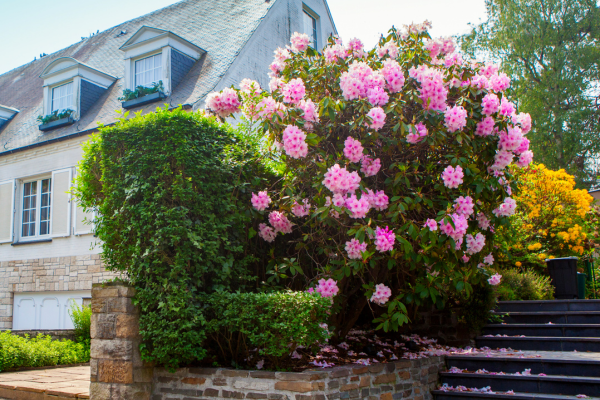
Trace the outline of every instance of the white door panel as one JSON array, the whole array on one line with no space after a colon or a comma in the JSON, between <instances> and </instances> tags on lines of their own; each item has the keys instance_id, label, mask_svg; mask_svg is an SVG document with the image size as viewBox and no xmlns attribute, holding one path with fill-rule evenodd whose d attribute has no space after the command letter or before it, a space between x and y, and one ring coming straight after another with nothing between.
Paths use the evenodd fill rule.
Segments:
<instances>
[{"instance_id":1,"label":"white door panel","mask_svg":"<svg viewBox=\"0 0 600 400\"><path fill-rule=\"evenodd\" d=\"M13 330L44 330L73 329L73 325L69 313L71 299L81 306L83 299L91 297L91 291L48 291L46 292L37 292L15 293L14 300Z\"/></svg>"}]
</instances>

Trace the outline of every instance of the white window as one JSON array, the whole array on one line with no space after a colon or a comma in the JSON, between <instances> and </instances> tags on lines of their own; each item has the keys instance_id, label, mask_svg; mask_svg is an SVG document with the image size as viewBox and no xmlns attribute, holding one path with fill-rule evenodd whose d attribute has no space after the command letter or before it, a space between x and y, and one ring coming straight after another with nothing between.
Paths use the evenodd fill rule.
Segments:
<instances>
[{"instance_id":1,"label":"white window","mask_svg":"<svg viewBox=\"0 0 600 400\"><path fill-rule=\"evenodd\" d=\"M304 33L308 35L310 40L309 44L313 49L317 49L317 26L316 19L305 11L304 10L303 15Z\"/></svg>"},{"instance_id":2,"label":"white window","mask_svg":"<svg viewBox=\"0 0 600 400\"><path fill-rule=\"evenodd\" d=\"M73 108L73 82L65 84L52 89L52 107L51 111L61 111Z\"/></svg>"},{"instance_id":3,"label":"white window","mask_svg":"<svg viewBox=\"0 0 600 400\"><path fill-rule=\"evenodd\" d=\"M22 210L22 222L21 237L26 238L33 238L50 234L51 204L51 179L47 178L23 183Z\"/></svg>"},{"instance_id":4,"label":"white window","mask_svg":"<svg viewBox=\"0 0 600 400\"><path fill-rule=\"evenodd\" d=\"M142 86L150 87L154 83L156 83L162 79L162 54L156 54L156 55L135 61L135 87Z\"/></svg>"}]
</instances>

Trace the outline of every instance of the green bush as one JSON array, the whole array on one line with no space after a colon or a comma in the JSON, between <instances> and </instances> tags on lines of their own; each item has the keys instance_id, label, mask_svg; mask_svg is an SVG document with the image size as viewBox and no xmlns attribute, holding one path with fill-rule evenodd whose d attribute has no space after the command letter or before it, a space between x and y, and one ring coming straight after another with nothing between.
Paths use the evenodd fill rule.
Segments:
<instances>
[{"instance_id":1,"label":"green bush","mask_svg":"<svg viewBox=\"0 0 600 400\"><path fill-rule=\"evenodd\" d=\"M22 367L37 367L72 364L88 362L90 358L89 346L68 340L52 340L50 336L40 334L36 338L23 337L14 335L9 331L0 332L0 371Z\"/></svg>"},{"instance_id":2,"label":"green bush","mask_svg":"<svg viewBox=\"0 0 600 400\"><path fill-rule=\"evenodd\" d=\"M251 193L258 186L270 185L272 176L260 161L257 150L251 143L241 140L231 127L201 113L187 112L180 108L170 111L165 107L147 115L130 118L126 114L112 126L102 127L85 146L74 192L84 209L97 211L95 233L102 242L102 256L108 270L123 272L137 290L136 301L141 310L140 330L143 340L141 347L143 359L171 367L202 359L207 352L204 348L206 319L201 296L221 290L234 291L252 291L258 288L257 274L252 268L267 262L258 262L260 255L268 256L251 225Z\"/></svg>"},{"instance_id":3,"label":"green bush","mask_svg":"<svg viewBox=\"0 0 600 400\"><path fill-rule=\"evenodd\" d=\"M92 312L91 307L87 306L79 306L76 302L72 300L70 305L69 314L71 317L74 326L75 332L76 341L79 343L84 343L89 347L91 340L90 330L91 326L91 320Z\"/></svg>"},{"instance_id":4,"label":"green bush","mask_svg":"<svg viewBox=\"0 0 600 400\"><path fill-rule=\"evenodd\" d=\"M487 276L480 273L481 276L477 284L472 285L473 291L470 296L462 295L459 299L457 306L457 313L460 321L468 327L471 332L479 332L489 321L492 316L491 312L496 306L497 302L496 295L492 286L488 284L486 280Z\"/></svg>"},{"instance_id":5,"label":"green bush","mask_svg":"<svg viewBox=\"0 0 600 400\"><path fill-rule=\"evenodd\" d=\"M553 299L554 292L554 288L551 284L550 278L539 274L530 270L521 271L517 269L508 269L499 271L502 276L501 282L497 287L498 300L549 300Z\"/></svg>"},{"instance_id":6,"label":"green bush","mask_svg":"<svg viewBox=\"0 0 600 400\"><path fill-rule=\"evenodd\" d=\"M299 346L309 347L317 343L324 343L329 337L328 330L321 325L326 319L332 304L330 299L305 292L294 292L288 291L269 293L215 293L206 297L208 323L206 330L211 341L210 347L219 350L219 357L222 365L238 366L243 364L253 366L261 359L267 359L270 365L276 366L283 361ZM250 352L256 348L258 353Z\"/></svg>"}]
</instances>

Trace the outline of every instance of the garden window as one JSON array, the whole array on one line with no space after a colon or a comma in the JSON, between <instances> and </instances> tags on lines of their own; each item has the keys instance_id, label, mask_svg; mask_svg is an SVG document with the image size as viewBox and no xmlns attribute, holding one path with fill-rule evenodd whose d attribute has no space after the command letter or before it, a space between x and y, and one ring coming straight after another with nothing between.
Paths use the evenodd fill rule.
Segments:
<instances>
[{"instance_id":1,"label":"garden window","mask_svg":"<svg viewBox=\"0 0 600 400\"><path fill-rule=\"evenodd\" d=\"M23 183L22 194L22 222L21 237L26 238L33 238L48 235L50 234L51 206L51 177L44 179L40 179Z\"/></svg>"},{"instance_id":2,"label":"garden window","mask_svg":"<svg viewBox=\"0 0 600 400\"><path fill-rule=\"evenodd\" d=\"M150 87L155 83L158 83L162 78L162 54L156 54L156 55L135 61L135 87L141 86Z\"/></svg>"},{"instance_id":3,"label":"garden window","mask_svg":"<svg viewBox=\"0 0 600 400\"><path fill-rule=\"evenodd\" d=\"M308 35L310 40L309 44L312 48L317 49L317 23L315 18L305 11L303 13L304 32Z\"/></svg>"},{"instance_id":4,"label":"garden window","mask_svg":"<svg viewBox=\"0 0 600 400\"><path fill-rule=\"evenodd\" d=\"M51 112L64 110L69 109L73 109L73 82L65 84L52 89L52 107Z\"/></svg>"}]
</instances>

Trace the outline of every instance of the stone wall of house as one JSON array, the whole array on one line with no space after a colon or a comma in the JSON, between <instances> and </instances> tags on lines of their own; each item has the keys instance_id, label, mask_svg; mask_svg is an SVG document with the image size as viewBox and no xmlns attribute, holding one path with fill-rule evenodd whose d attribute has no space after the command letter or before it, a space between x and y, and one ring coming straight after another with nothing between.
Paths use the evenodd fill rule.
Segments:
<instances>
[{"instance_id":1,"label":"stone wall of house","mask_svg":"<svg viewBox=\"0 0 600 400\"><path fill-rule=\"evenodd\" d=\"M60 291L91 290L93 283L98 283L114 277L117 274L105 270L98 254L87 254L78 256L4 261L0 262L0 329L11 329L13 320L13 301L15 293L24 292Z\"/></svg>"}]
</instances>

